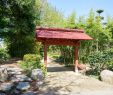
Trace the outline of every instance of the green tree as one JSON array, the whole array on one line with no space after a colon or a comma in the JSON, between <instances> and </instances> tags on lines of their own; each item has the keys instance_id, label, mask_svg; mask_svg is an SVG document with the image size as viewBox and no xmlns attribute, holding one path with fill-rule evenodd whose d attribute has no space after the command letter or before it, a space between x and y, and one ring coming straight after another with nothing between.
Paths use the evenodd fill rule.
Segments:
<instances>
[{"instance_id":1,"label":"green tree","mask_svg":"<svg viewBox=\"0 0 113 95\"><path fill-rule=\"evenodd\" d=\"M76 20L76 16L75 12L72 12L66 20L66 26L65 27L73 29L74 28L76 28L76 23L75 25Z\"/></svg>"},{"instance_id":2,"label":"green tree","mask_svg":"<svg viewBox=\"0 0 113 95\"><path fill-rule=\"evenodd\" d=\"M106 29L108 29L108 30L111 34L113 40L113 18L112 17L108 17L107 20Z\"/></svg>"},{"instance_id":3,"label":"green tree","mask_svg":"<svg viewBox=\"0 0 113 95\"><path fill-rule=\"evenodd\" d=\"M7 2L3 0L0 3L1 4L0 8L2 12L3 17L0 20L1 20L0 23L4 22L4 24L0 27L1 29L0 33L1 37L3 37L6 42L7 42L8 50L11 56L18 57L22 57L24 54L29 53L33 53L34 48L35 44L34 37L35 24L35 19L40 19L39 18L40 14L39 15L39 10L35 11L35 6L34 8L36 1L34 0L8 0ZM37 17L38 15L38 18Z\"/></svg>"},{"instance_id":4,"label":"green tree","mask_svg":"<svg viewBox=\"0 0 113 95\"><path fill-rule=\"evenodd\" d=\"M91 54L96 52L100 52L107 49L111 49L108 47L110 47L111 33L109 32L109 28L108 30L105 26L104 27L101 21L101 18L100 17L95 15L94 10L93 12L92 8L89 14L89 15L86 20L86 24L83 25L86 27L82 27L85 31L86 33L90 35L93 39L94 40L89 41L85 41L81 42L80 54L80 58L83 63L86 63L87 59L90 53Z\"/></svg>"},{"instance_id":5,"label":"green tree","mask_svg":"<svg viewBox=\"0 0 113 95\"><path fill-rule=\"evenodd\" d=\"M84 17L85 16L80 16L78 19L77 26L76 24L77 28L84 29L85 29L86 25L86 21Z\"/></svg>"},{"instance_id":6,"label":"green tree","mask_svg":"<svg viewBox=\"0 0 113 95\"><path fill-rule=\"evenodd\" d=\"M62 23L64 22L62 13L60 12L45 0L42 1L41 12L41 26L44 27L63 27L64 24Z\"/></svg>"}]
</instances>

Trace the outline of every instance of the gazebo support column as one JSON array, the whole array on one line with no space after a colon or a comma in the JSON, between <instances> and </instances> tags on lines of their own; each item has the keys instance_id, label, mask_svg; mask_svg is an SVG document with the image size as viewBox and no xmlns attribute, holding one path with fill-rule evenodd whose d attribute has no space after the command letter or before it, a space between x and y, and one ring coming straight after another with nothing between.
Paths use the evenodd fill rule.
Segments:
<instances>
[{"instance_id":1,"label":"gazebo support column","mask_svg":"<svg viewBox=\"0 0 113 95\"><path fill-rule=\"evenodd\" d=\"M48 46L45 42L44 45L44 63L47 69L47 50Z\"/></svg>"},{"instance_id":2,"label":"gazebo support column","mask_svg":"<svg viewBox=\"0 0 113 95\"><path fill-rule=\"evenodd\" d=\"M75 68L74 68L76 73L78 73L78 49L77 45L74 49L74 62Z\"/></svg>"}]
</instances>

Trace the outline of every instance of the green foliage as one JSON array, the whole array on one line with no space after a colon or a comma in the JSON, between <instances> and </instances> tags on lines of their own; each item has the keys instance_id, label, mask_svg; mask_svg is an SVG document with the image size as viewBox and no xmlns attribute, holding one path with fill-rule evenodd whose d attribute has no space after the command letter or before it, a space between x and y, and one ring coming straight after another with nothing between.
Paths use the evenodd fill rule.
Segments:
<instances>
[{"instance_id":1,"label":"green foliage","mask_svg":"<svg viewBox=\"0 0 113 95\"><path fill-rule=\"evenodd\" d=\"M0 48L0 61L5 61L9 59L10 58L9 54L8 54L6 49Z\"/></svg>"},{"instance_id":2,"label":"green foliage","mask_svg":"<svg viewBox=\"0 0 113 95\"><path fill-rule=\"evenodd\" d=\"M113 19L109 17L107 23L107 24L105 27L102 23L102 20L100 14L98 15L100 16L96 16L94 11L91 9L87 18L85 20L83 16L79 17L78 22L77 21L76 17L75 19L75 15L73 12L67 19L67 23L66 21L67 28L81 28L89 35L94 39L90 41L81 41L81 45L79 49L79 62L82 63L90 63L92 67L93 71L94 69L93 73L98 74L103 68L107 68L112 69L113 63L112 61L109 61L112 59L110 54L109 51L105 51L108 50L110 50L113 46ZM63 62L64 62L66 66L69 66L69 64L73 64L73 48L71 47L62 47L60 48L61 52L63 52L65 53L61 53L61 57L60 57Z\"/></svg>"},{"instance_id":3,"label":"green foliage","mask_svg":"<svg viewBox=\"0 0 113 95\"><path fill-rule=\"evenodd\" d=\"M78 22L76 26L76 28L80 29L84 29L85 28L85 24L86 24L84 16L80 16L78 20Z\"/></svg>"},{"instance_id":4,"label":"green foliage","mask_svg":"<svg viewBox=\"0 0 113 95\"><path fill-rule=\"evenodd\" d=\"M25 56L24 54L23 61L29 61L27 62L32 61L39 61L40 63L41 56L34 54L26 54Z\"/></svg>"},{"instance_id":5,"label":"green foliage","mask_svg":"<svg viewBox=\"0 0 113 95\"><path fill-rule=\"evenodd\" d=\"M99 73L101 69L103 69L102 65L103 67L104 63L106 68L112 69L113 63L111 60L110 53L104 51L109 50L113 48L113 18L108 16L107 20L106 25L102 25L102 19L103 21L101 14L104 10L97 10L97 16L95 13L92 8L89 13L88 17L81 16L77 18L75 12L73 12L66 18L64 18L63 14L55 8L48 3L47 0L0 0L0 37L4 40L7 45L8 49L8 53L13 57L23 57L23 54L24 56L25 54L23 63L22 62L23 67L27 68L27 67L31 68L40 67L40 58L38 55L40 55L40 50L43 46L39 43L36 43L34 39L35 38L34 34L35 26L50 27L55 27L74 28L72 29L78 28L82 28L89 35L94 39L91 41L81 41L81 45L79 51L79 58L81 63L89 63L97 69L95 73ZM66 47L60 46L62 47L55 46L51 46L49 49L50 53L52 50L56 52L56 51L61 52L61 56L60 57L62 62L67 66L73 64L73 57L74 59L73 52L73 47L66 46ZM37 55L25 55L29 53L34 53L39 54ZM6 55L4 54L2 53L2 55Z\"/></svg>"},{"instance_id":6,"label":"green foliage","mask_svg":"<svg viewBox=\"0 0 113 95\"><path fill-rule=\"evenodd\" d=\"M96 12L100 15L104 10L100 9L99 8Z\"/></svg>"},{"instance_id":7,"label":"green foliage","mask_svg":"<svg viewBox=\"0 0 113 95\"><path fill-rule=\"evenodd\" d=\"M112 55L113 57L113 51L109 50L110 51L96 52L95 52L88 56L87 60L89 60L87 62L89 63L92 69L93 73L94 74L99 75L102 70L105 69L109 68L109 64L110 62L110 65L113 60Z\"/></svg>"},{"instance_id":8,"label":"green foliage","mask_svg":"<svg viewBox=\"0 0 113 95\"><path fill-rule=\"evenodd\" d=\"M46 75L47 71L45 66L42 62L41 64L41 56L34 54L26 54L25 56L24 54L23 61L19 62L19 63L24 70L29 72L28 73L28 74L31 73L31 70L38 68L42 69L44 75Z\"/></svg>"},{"instance_id":9,"label":"green foliage","mask_svg":"<svg viewBox=\"0 0 113 95\"><path fill-rule=\"evenodd\" d=\"M92 41L82 41L81 43L79 56L81 60L83 63L87 63L86 61L88 56L93 53L98 52L106 51L107 48L107 50L111 49L111 46L112 36L108 28L103 25L102 22L101 18L98 16L97 18L93 10L91 10L87 19L86 18L86 23L84 29L86 33L90 35L93 39Z\"/></svg>"},{"instance_id":10,"label":"green foliage","mask_svg":"<svg viewBox=\"0 0 113 95\"><path fill-rule=\"evenodd\" d=\"M24 68L25 66L25 69L30 68L28 69L33 69L39 67L40 60L40 56L35 54L28 54L24 55L23 59L23 63L26 63L21 65L23 65Z\"/></svg>"},{"instance_id":11,"label":"green foliage","mask_svg":"<svg viewBox=\"0 0 113 95\"><path fill-rule=\"evenodd\" d=\"M73 53L74 55L73 51L73 47L67 46L62 46L60 47L61 53L61 55L59 59L61 60L59 61L63 61L61 62L65 64L65 66L71 66L73 63L74 56Z\"/></svg>"},{"instance_id":12,"label":"green foliage","mask_svg":"<svg viewBox=\"0 0 113 95\"><path fill-rule=\"evenodd\" d=\"M113 40L113 18L112 17L108 17L107 20L106 29L110 32L112 37L112 42Z\"/></svg>"},{"instance_id":13,"label":"green foliage","mask_svg":"<svg viewBox=\"0 0 113 95\"><path fill-rule=\"evenodd\" d=\"M113 71L113 58L112 61L111 61L107 64L107 68L112 71Z\"/></svg>"},{"instance_id":14,"label":"green foliage","mask_svg":"<svg viewBox=\"0 0 113 95\"><path fill-rule=\"evenodd\" d=\"M29 53L33 53L34 51L34 46L36 45L34 40L34 36L35 24L40 24L38 23L39 21L40 14L39 10L36 10L36 9L35 5L36 7L35 1L37 0L9 0L6 2L3 0L0 1L0 6L1 10L0 11L1 15L0 22L0 37L2 37L7 44L8 49L9 53L12 57L23 57L24 54ZM38 20L38 22L35 22L35 20ZM38 9L40 8L36 8Z\"/></svg>"},{"instance_id":15,"label":"green foliage","mask_svg":"<svg viewBox=\"0 0 113 95\"><path fill-rule=\"evenodd\" d=\"M41 17L40 22L41 26L50 27L63 27L64 25L64 19L62 13L57 10L57 9L52 6L50 6L52 5L48 3L47 0L42 0L41 3L42 3L41 6L41 14L40 19Z\"/></svg>"},{"instance_id":16,"label":"green foliage","mask_svg":"<svg viewBox=\"0 0 113 95\"><path fill-rule=\"evenodd\" d=\"M61 62L62 63L66 64L65 65L65 66L69 66L73 64L73 58L74 60L73 51L73 47L67 46L60 46L59 48L61 53L61 57L60 55L59 59ZM72 12L65 21L64 26L66 28L71 28L72 29L77 28L76 25L76 16L75 12Z\"/></svg>"},{"instance_id":17,"label":"green foliage","mask_svg":"<svg viewBox=\"0 0 113 95\"><path fill-rule=\"evenodd\" d=\"M76 28L76 24L75 23L76 17L75 12L72 12L69 17L68 17L66 22L67 22L65 27L68 28L72 28L70 29Z\"/></svg>"}]
</instances>

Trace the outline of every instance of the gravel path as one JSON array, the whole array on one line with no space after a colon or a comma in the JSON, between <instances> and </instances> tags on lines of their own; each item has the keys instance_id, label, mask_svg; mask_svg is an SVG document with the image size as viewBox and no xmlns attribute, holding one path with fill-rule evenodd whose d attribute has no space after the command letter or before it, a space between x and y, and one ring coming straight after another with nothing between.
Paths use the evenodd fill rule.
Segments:
<instances>
[{"instance_id":1,"label":"gravel path","mask_svg":"<svg viewBox=\"0 0 113 95\"><path fill-rule=\"evenodd\" d=\"M72 69L65 68L63 65L59 65L59 64L54 62L50 62L48 65L48 73L43 86L42 86L40 90L41 90L40 94L38 95L113 95L113 86L106 83L100 81L96 79L83 75L76 75L75 72L72 71Z\"/></svg>"}]
</instances>

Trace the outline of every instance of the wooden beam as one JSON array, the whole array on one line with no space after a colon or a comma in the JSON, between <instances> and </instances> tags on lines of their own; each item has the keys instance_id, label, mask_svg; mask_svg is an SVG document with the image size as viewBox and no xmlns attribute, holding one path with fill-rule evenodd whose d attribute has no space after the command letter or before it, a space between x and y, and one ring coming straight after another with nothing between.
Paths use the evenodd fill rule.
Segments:
<instances>
[{"instance_id":1,"label":"wooden beam","mask_svg":"<svg viewBox=\"0 0 113 95\"><path fill-rule=\"evenodd\" d=\"M74 68L76 73L78 73L78 49L77 45L74 49L74 62L75 68Z\"/></svg>"},{"instance_id":2,"label":"wooden beam","mask_svg":"<svg viewBox=\"0 0 113 95\"><path fill-rule=\"evenodd\" d=\"M48 46L47 43L44 43L44 63L47 69L47 50Z\"/></svg>"},{"instance_id":3,"label":"wooden beam","mask_svg":"<svg viewBox=\"0 0 113 95\"><path fill-rule=\"evenodd\" d=\"M66 45L71 46L80 46L80 41L76 40L72 40L64 39L44 39L38 38L37 41L39 41L43 43L45 43L45 42L49 45L61 45L68 46Z\"/></svg>"}]
</instances>

